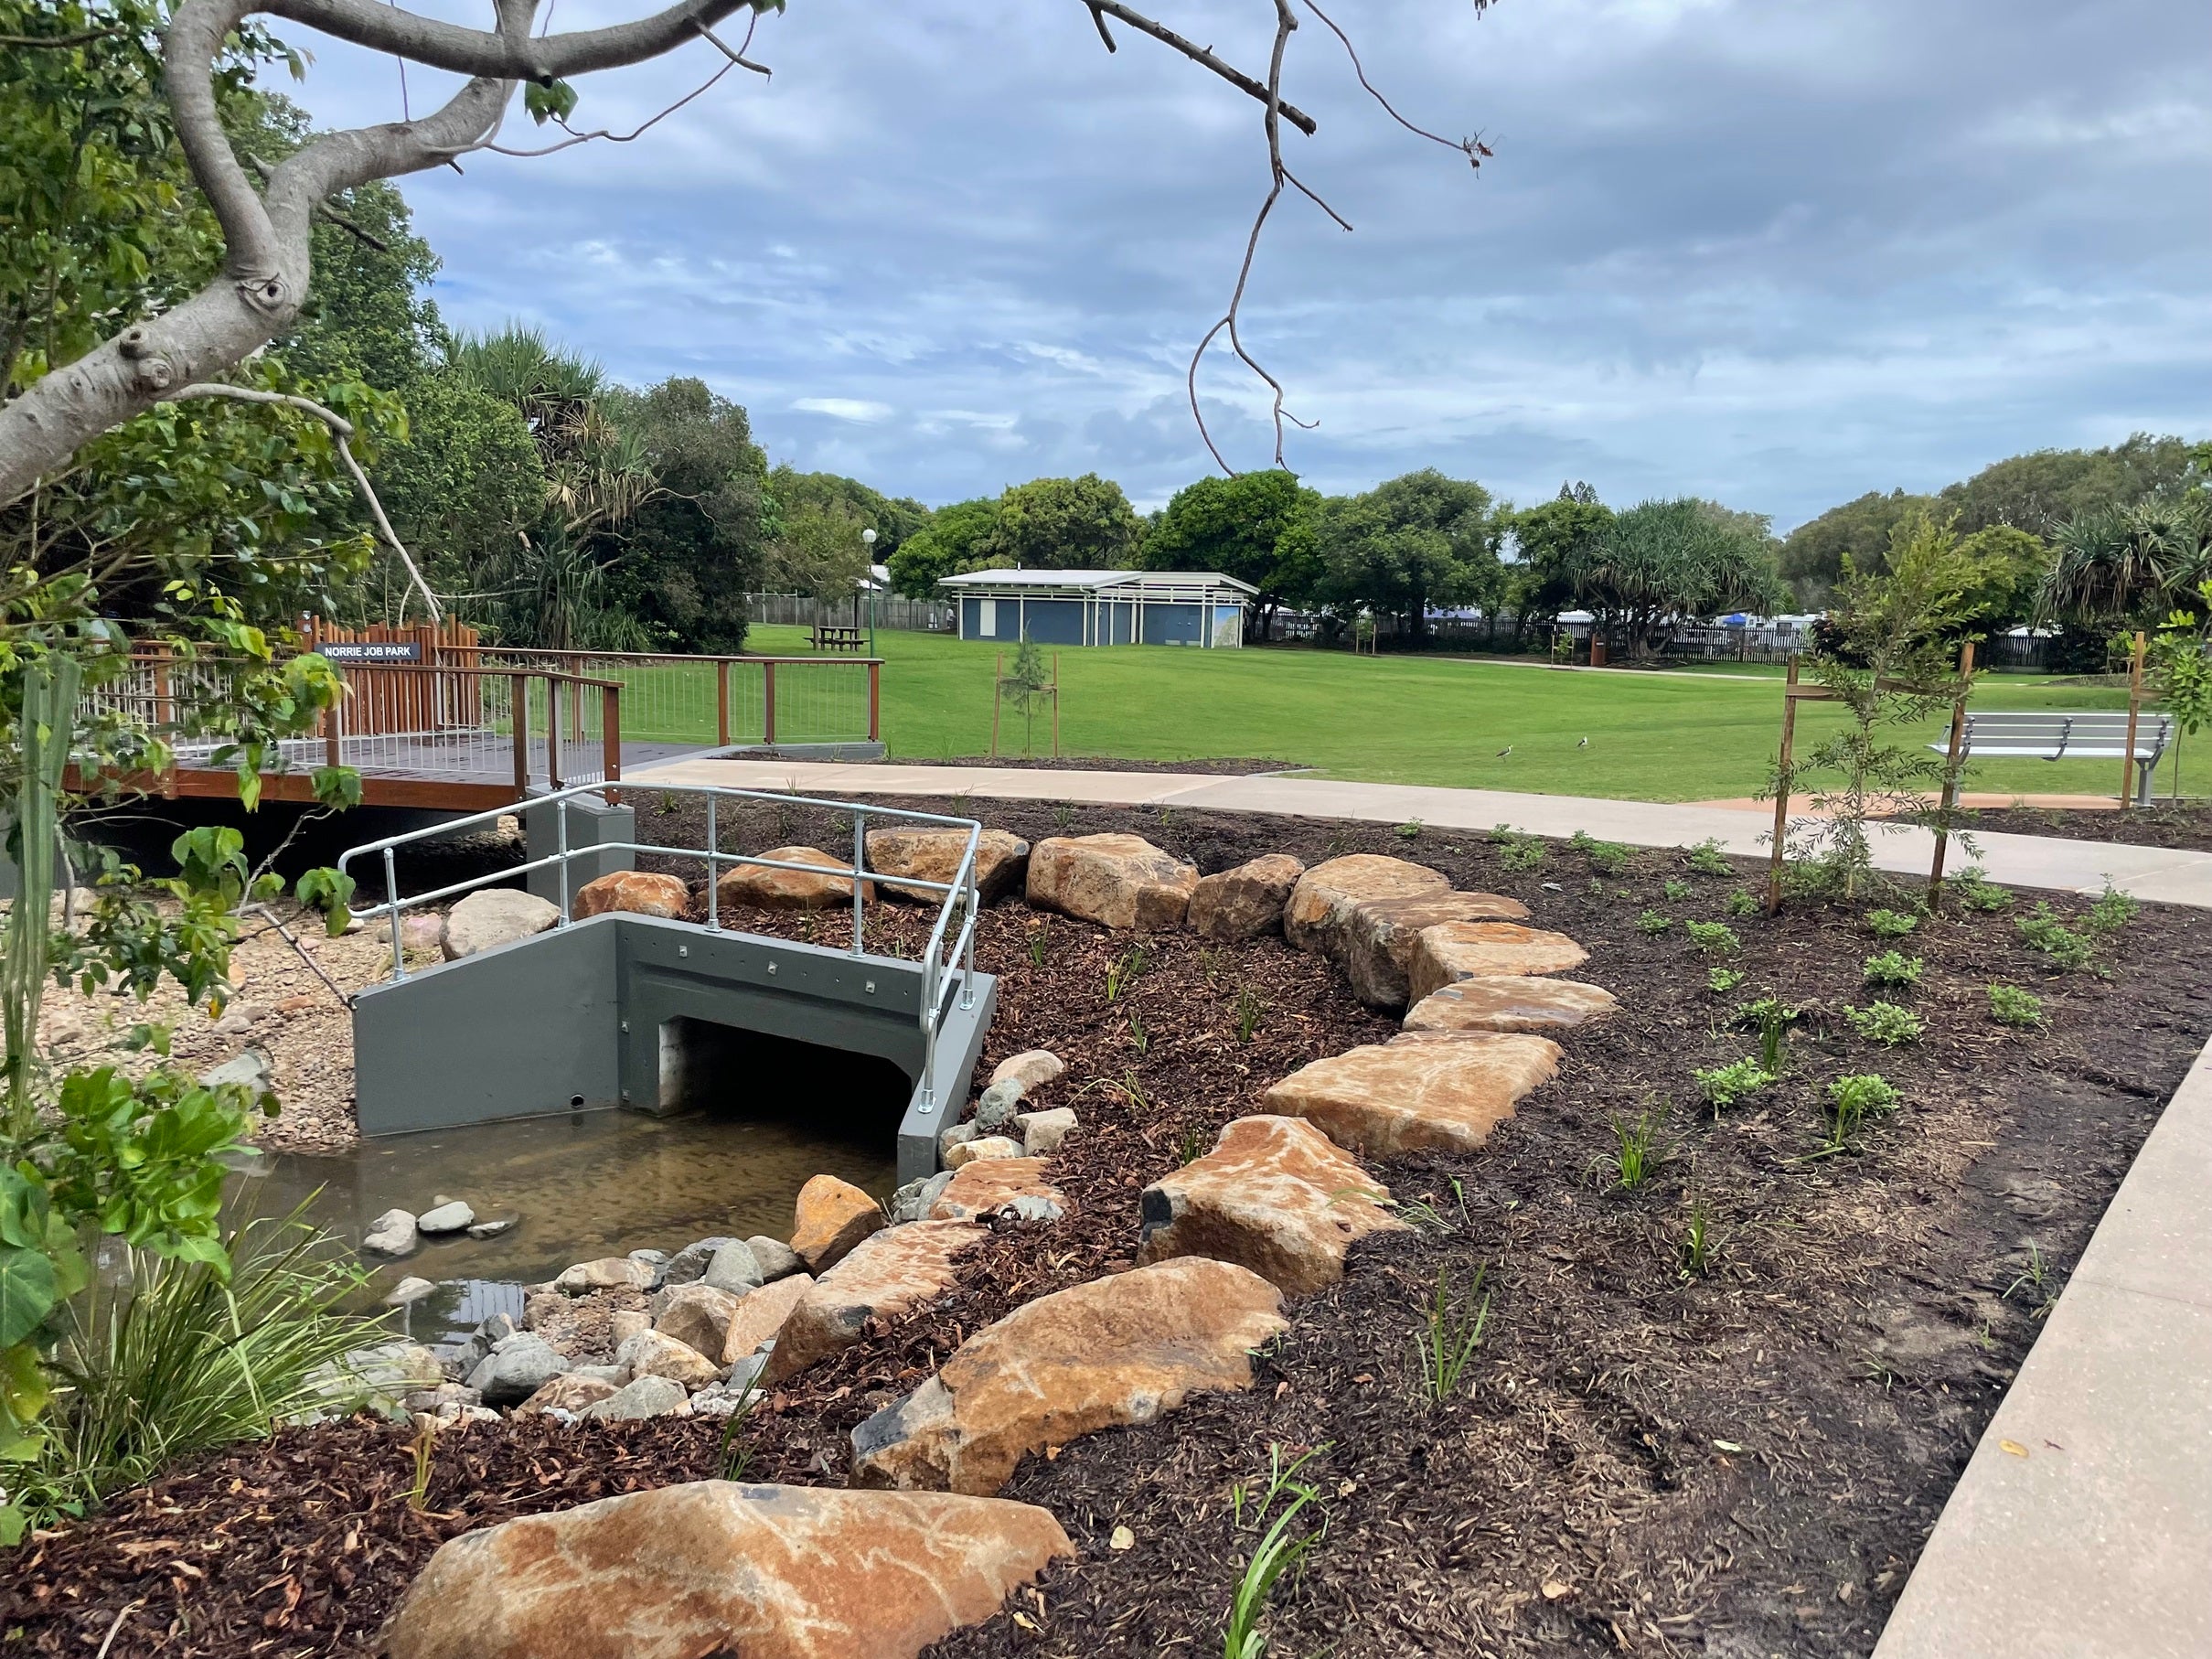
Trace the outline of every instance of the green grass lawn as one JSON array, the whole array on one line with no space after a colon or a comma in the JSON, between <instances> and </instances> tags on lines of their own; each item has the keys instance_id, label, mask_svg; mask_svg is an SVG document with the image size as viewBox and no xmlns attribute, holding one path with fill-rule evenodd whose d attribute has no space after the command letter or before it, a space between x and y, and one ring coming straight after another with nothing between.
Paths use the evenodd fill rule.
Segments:
<instances>
[{"instance_id":1,"label":"green grass lawn","mask_svg":"<svg viewBox=\"0 0 2212 1659\"><path fill-rule=\"evenodd\" d=\"M1061 649L1062 750L1069 755L1153 759L1269 756L1344 778L1663 800L1690 800L1753 795L1763 782L1779 737L1779 669L1689 675L1555 672L1502 662L1277 648L1215 651L1122 648ZM926 634L881 629L883 735L892 757L980 756L989 749L993 664L1003 648ZM2119 762L2007 760L1976 764L1967 787L2007 792L2117 792ZM2005 675L1982 681L1975 707L2017 710L2123 708L2123 691L2054 685L2042 677ZM752 652L803 654L804 629L756 626L747 639ZM1801 709L1800 750L1840 719L1834 710L1809 703ZM1020 755L1022 734L1010 714L1000 752ZM1918 734L1926 742L1943 735L1940 719ZM1038 752L1050 752L1043 720L1039 720Z\"/></svg>"}]
</instances>

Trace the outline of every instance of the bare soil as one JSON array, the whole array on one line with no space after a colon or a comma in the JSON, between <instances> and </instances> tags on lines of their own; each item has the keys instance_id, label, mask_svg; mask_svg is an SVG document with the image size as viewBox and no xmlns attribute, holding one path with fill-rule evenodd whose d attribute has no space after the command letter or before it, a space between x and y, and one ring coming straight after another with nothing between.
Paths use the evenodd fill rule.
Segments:
<instances>
[{"instance_id":1,"label":"bare soil","mask_svg":"<svg viewBox=\"0 0 2212 1659\"><path fill-rule=\"evenodd\" d=\"M1389 851L1436 865L1462 887L1511 893L1591 950L1581 976L1620 996L1619 1016L1568 1036L1564 1068L1475 1156L1403 1159L1374 1169L1425 1225L1358 1246L1342 1285L1293 1304L1291 1332L1258 1357L1251 1392L1202 1398L1157 1424L1097 1435L1023 1464L1007 1494L1051 1507L1080 1552L995 1619L937 1645L939 1656L1154 1654L1213 1652L1254 1529L1231 1495L1307 1452L1327 1531L1265 1616L1277 1652L1339 1655L1603 1653L1823 1655L1867 1654L1937 1513L2134 1151L2212 1022L2212 985L2193 913L2149 909L2110 940L2094 971L2058 975L2020 938L2012 915L1944 915L1899 944L1926 965L1906 1002L1926 1022L1918 1044L1886 1049L1854 1033L1843 1010L1868 1003L1861 961L1886 946L1853 915L1811 908L1739 919L1726 904L1752 877L1699 875L1678 852L1636 853L1618 874L1555 842L1537 862L1475 838L1244 816L991 804L987 819L1027 836L1132 829L1213 871L1261 852ZM963 1337L1021 1302L1127 1264L1138 1238L1138 1193L1303 1061L1390 1034L1395 1021L1358 1008L1336 969L1269 939L1230 951L1177 934L1149 940L1132 990L1107 1002L1105 976L1134 941L1007 902L984 915L978 958L1002 984L985 1062L1049 1045L1071 1068L1042 1097L1082 1117L1053 1172L1077 1207L1054 1228L1009 1232L972 1256L953 1295L809 1372L762 1404L737 1447L749 1478L839 1484L855 1422L921 1380ZM126 1610L112 1654L317 1654L355 1651L442 1538L501 1518L723 1470L719 1426L672 1419L633 1425L477 1427L439 1441L423 1514L408 1508L408 1433L368 1422L291 1431L179 1471L27 1550L0 1579L0 1627L28 1654L90 1653ZM1769 990L1797 1007L1783 1079L1715 1118L1691 1074L1756 1052L1735 1006ZM1460 1390L1439 1403L1418 1386L1414 1345L1441 1280L1468 1311L1489 1299L1482 1339ZM1905 1097L1839 1156L1818 1157L1827 1082L1875 1071ZM725 831L732 849L845 844L825 817L763 808ZM1615 1124L1663 1109L1665 1161L1633 1191L1614 1183ZM2040 994L2046 1023L2023 1032L1990 1021L1989 983ZM928 914L887 904L870 923L871 944L919 947ZM1728 922L1740 952L1710 959L1684 937L1688 920ZM1716 1251L1694 1272L1682 1253L1693 1203L1709 1216ZM775 930L839 943L841 914L775 919ZM1715 964L1745 976L1725 993L1707 989Z\"/></svg>"}]
</instances>

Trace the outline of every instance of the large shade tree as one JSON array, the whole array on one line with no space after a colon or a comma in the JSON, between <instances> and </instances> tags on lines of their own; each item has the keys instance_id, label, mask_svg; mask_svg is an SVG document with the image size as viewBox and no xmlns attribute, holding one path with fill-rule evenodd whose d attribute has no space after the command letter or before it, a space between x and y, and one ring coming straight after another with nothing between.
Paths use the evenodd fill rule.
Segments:
<instances>
[{"instance_id":1,"label":"large shade tree","mask_svg":"<svg viewBox=\"0 0 2212 1659\"><path fill-rule=\"evenodd\" d=\"M1495 605L1505 590L1505 574L1498 554L1502 525L1489 491L1478 483L1450 478L1432 468L1404 475L1361 495L1325 501L1316 529L1321 573L1316 586L1320 597L1339 612L1364 612L1395 618L1400 637L1417 640L1426 634L1429 609L1455 605Z\"/></svg>"},{"instance_id":2,"label":"large shade tree","mask_svg":"<svg viewBox=\"0 0 2212 1659\"><path fill-rule=\"evenodd\" d=\"M1277 609L1309 603L1320 575L1314 522L1322 497L1305 487L1288 471L1270 469L1222 477L1205 477L1176 492L1147 532L1139 561L1146 569L1212 571L1248 583L1258 591L1246 614L1246 638L1253 643L1269 638Z\"/></svg>"},{"instance_id":3,"label":"large shade tree","mask_svg":"<svg viewBox=\"0 0 2212 1659\"><path fill-rule=\"evenodd\" d=\"M1607 637L1636 658L1658 655L1679 626L1734 611L1771 611L1784 597L1763 519L1694 498L1645 502L1618 514L1608 532L1587 551L1576 572L1575 593Z\"/></svg>"}]
</instances>

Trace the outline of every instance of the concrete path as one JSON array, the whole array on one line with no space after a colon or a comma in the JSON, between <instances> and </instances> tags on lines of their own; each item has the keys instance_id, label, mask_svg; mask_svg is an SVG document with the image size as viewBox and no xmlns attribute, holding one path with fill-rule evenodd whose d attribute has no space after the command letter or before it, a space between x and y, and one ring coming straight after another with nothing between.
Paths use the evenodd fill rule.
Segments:
<instances>
[{"instance_id":1,"label":"concrete path","mask_svg":"<svg viewBox=\"0 0 2212 1659\"><path fill-rule=\"evenodd\" d=\"M1528 833L1564 837L1580 830L1598 839L1643 846L1690 846L1712 839L1731 853L1763 857L1770 821L1755 813L1726 808L1267 776L1233 777L1212 775L697 759L645 769L625 778L625 785L700 784L838 797L878 795L1044 800L1266 813L1394 824L1416 819L1432 828L1480 831L1502 824ZM2095 894L2109 882L2142 899L2212 908L2212 853L1992 832L1976 836L1978 861L1992 880L2009 885ZM1932 835L1913 826L1883 826L1875 845L1875 862L1887 871L1925 874L1932 857ZM1968 861L1954 846L1949 867L1955 872Z\"/></svg>"},{"instance_id":2,"label":"concrete path","mask_svg":"<svg viewBox=\"0 0 2212 1659\"><path fill-rule=\"evenodd\" d=\"M2212 1046L2206 1049L2149 1136L1948 1502L1886 1628L1874 1659L2199 1659L2212 1653L2212 1276L2207 1276L2207 1188L2212 1180Z\"/></svg>"}]
</instances>

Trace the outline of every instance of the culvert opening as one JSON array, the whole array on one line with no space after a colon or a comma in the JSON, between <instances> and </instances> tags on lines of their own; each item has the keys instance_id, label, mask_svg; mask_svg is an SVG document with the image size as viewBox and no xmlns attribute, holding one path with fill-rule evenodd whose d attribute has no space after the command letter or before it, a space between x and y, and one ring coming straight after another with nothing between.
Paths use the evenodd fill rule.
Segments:
<instances>
[{"instance_id":1,"label":"culvert opening","mask_svg":"<svg viewBox=\"0 0 2212 1659\"><path fill-rule=\"evenodd\" d=\"M779 1126L803 1131L807 1136L880 1151L892 1145L914 1084L902 1068L885 1057L689 1017L677 1017L659 1027L659 1110L703 1114L721 1121Z\"/></svg>"}]
</instances>

